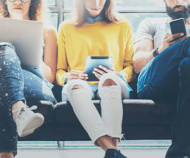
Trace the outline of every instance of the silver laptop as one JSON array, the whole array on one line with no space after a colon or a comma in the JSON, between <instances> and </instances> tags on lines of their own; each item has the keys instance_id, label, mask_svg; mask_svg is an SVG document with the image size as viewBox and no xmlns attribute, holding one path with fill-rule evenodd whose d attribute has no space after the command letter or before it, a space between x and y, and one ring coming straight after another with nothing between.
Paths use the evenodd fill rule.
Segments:
<instances>
[{"instance_id":1,"label":"silver laptop","mask_svg":"<svg viewBox=\"0 0 190 158\"><path fill-rule=\"evenodd\" d=\"M12 43L20 60L22 65L26 65L30 66L39 67L40 63L42 59L43 47L42 49L43 43L43 24L44 23L40 22L25 20L21 20L5 18L0 18L0 42L7 42Z\"/></svg>"}]
</instances>

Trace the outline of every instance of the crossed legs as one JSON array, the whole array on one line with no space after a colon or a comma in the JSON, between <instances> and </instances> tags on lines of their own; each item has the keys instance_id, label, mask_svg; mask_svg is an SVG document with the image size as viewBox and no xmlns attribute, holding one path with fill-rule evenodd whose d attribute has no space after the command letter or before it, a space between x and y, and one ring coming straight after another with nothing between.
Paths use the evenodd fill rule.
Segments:
<instances>
[{"instance_id":1,"label":"crossed legs","mask_svg":"<svg viewBox=\"0 0 190 158\"><path fill-rule=\"evenodd\" d=\"M97 110L91 100L94 94L91 89L85 81L79 80L75 80L71 81L67 84L66 91L67 96L72 106L75 113L82 125L89 135L93 143L99 146L104 150L111 149L117 149L118 142L121 138L121 128L123 111L122 107L121 94L121 88L119 84L119 78L113 75L109 78L110 75L103 77L99 84L99 95L101 99L102 119Z\"/></svg>"}]
</instances>

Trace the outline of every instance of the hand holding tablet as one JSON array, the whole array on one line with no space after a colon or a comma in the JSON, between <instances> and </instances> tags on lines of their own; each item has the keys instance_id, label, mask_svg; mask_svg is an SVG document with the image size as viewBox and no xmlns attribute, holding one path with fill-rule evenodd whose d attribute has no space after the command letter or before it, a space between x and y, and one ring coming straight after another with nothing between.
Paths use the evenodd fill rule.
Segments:
<instances>
[{"instance_id":1,"label":"hand holding tablet","mask_svg":"<svg viewBox=\"0 0 190 158\"><path fill-rule=\"evenodd\" d=\"M85 69L85 73L88 74L88 78L87 81L98 81L99 76L100 76L104 73L106 72L106 74L108 70L112 68L113 63L113 59L114 58L110 57L105 56L107 57L93 56L88 56L86 59Z\"/></svg>"},{"instance_id":2,"label":"hand holding tablet","mask_svg":"<svg viewBox=\"0 0 190 158\"><path fill-rule=\"evenodd\" d=\"M81 71L73 70L71 70L68 75L67 78L67 83L72 80L80 79L83 80L87 80L88 79L88 75L85 73Z\"/></svg>"}]
</instances>

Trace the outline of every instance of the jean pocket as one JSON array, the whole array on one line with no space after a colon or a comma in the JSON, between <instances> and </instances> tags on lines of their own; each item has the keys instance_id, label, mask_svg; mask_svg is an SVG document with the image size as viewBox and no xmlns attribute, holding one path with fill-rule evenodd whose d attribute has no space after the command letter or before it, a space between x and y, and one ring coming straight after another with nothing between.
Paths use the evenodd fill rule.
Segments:
<instances>
[{"instance_id":1,"label":"jean pocket","mask_svg":"<svg viewBox=\"0 0 190 158\"><path fill-rule=\"evenodd\" d=\"M144 87L139 90L138 93L139 98L144 99L158 99L160 96L160 94L153 89L149 84L145 84Z\"/></svg>"}]
</instances>

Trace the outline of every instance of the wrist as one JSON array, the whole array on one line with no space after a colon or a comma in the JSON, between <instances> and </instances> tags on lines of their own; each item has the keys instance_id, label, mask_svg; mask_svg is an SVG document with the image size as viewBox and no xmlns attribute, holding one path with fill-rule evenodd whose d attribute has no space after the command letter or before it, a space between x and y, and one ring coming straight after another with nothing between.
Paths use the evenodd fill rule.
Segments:
<instances>
[{"instance_id":1,"label":"wrist","mask_svg":"<svg viewBox=\"0 0 190 158\"><path fill-rule=\"evenodd\" d=\"M65 75L64 84L67 84L68 79L69 75L69 73L68 73Z\"/></svg>"},{"instance_id":2,"label":"wrist","mask_svg":"<svg viewBox=\"0 0 190 158\"><path fill-rule=\"evenodd\" d=\"M160 54L163 50L163 48L158 48L158 53Z\"/></svg>"},{"instance_id":3,"label":"wrist","mask_svg":"<svg viewBox=\"0 0 190 158\"><path fill-rule=\"evenodd\" d=\"M124 81L126 82L126 76L121 72L118 73L120 78Z\"/></svg>"},{"instance_id":4,"label":"wrist","mask_svg":"<svg viewBox=\"0 0 190 158\"><path fill-rule=\"evenodd\" d=\"M152 53L155 58L158 54L159 56L159 50L158 52L159 48L155 48L152 52Z\"/></svg>"}]
</instances>

